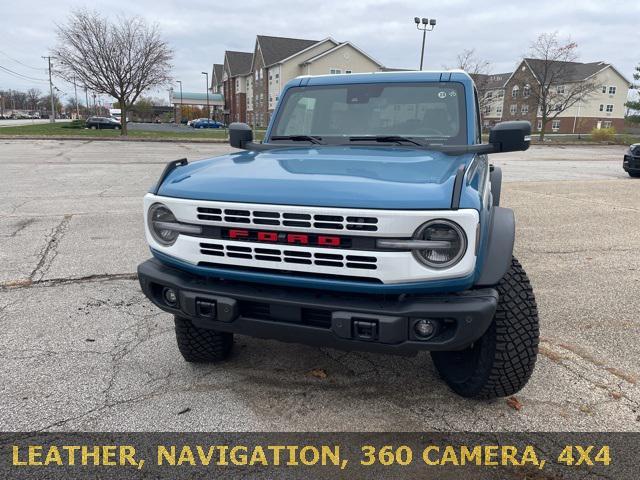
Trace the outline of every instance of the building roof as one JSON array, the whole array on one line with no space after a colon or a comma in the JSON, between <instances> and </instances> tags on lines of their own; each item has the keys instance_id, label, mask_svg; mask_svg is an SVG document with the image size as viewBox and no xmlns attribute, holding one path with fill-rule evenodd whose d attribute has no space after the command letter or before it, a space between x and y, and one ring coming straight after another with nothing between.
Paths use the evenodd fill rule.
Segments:
<instances>
[{"instance_id":1,"label":"building roof","mask_svg":"<svg viewBox=\"0 0 640 480\"><path fill-rule=\"evenodd\" d=\"M343 42L330 49L320 53L310 58L305 60L302 64L308 64L313 62L320 58L324 57L326 55L333 53L338 50L346 46L350 46L351 47L369 59L374 63L381 67L383 66L381 63L366 53L350 42Z\"/></svg>"},{"instance_id":2,"label":"building roof","mask_svg":"<svg viewBox=\"0 0 640 480\"><path fill-rule=\"evenodd\" d=\"M573 62L551 61L547 72L562 72L562 81L567 82L577 82L585 80L610 65L602 61L589 63ZM530 58L523 58L524 61L538 79L544 77L545 71L545 60Z\"/></svg>"},{"instance_id":3,"label":"building roof","mask_svg":"<svg viewBox=\"0 0 640 480\"><path fill-rule=\"evenodd\" d=\"M490 90L499 89L504 87L507 81L511 76L513 72L506 72L508 73L488 74L475 74L471 75L479 89L481 86L483 90Z\"/></svg>"},{"instance_id":4,"label":"building roof","mask_svg":"<svg viewBox=\"0 0 640 480\"><path fill-rule=\"evenodd\" d=\"M180 104L182 99L182 104L201 105L207 105L207 93L187 92L182 92L182 96L178 90L177 92L174 89L172 97L172 104ZM208 100L210 105L224 105L224 98L222 94L216 93L208 93Z\"/></svg>"},{"instance_id":5,"label":"building roof","mask_svg":"<svg viewBox=\"0 0 640 480\"><path fill-rule=\"evenodd\" d=\"M224 66L223 64L213 64L213 66L212 85L216 85L222 83L223 72Z\"/></svg>"},{"instance_id":6,"label":"building roof","mask_svg":"<svg viewBox=\"0 0 640 480\"><path fill-rule=\"evenodd\" d=\"M240 75L245 75L251 71L253 57L253 53L249 52L229 51L225 51L225 65L227 65L229 69L229 76L234 77Z\"/></svg>"},{"instance_id":7,"label":"building roof","mask_svg":"<svg viewBox=\"0 0 640 480\"><path fill-rule=\"evenodd\" d=\"M313 40L299 39L258 35L257 40L264 62L265 67L275 64L319 42L318 40Z\"/></svg>"}]
</instances>

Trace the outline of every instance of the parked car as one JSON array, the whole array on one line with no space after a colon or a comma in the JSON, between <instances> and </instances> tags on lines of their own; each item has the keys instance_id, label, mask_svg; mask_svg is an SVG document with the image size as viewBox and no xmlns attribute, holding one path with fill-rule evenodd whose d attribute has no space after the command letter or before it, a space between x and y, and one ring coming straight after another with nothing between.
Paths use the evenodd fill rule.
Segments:
<instances>
[{"instance_id":1,"label":"parked car","mask_svg":"<svg viewBox=\"0 0 640 480\"><path fill-rule=\"evenodd\" d=\"M119 121L112 118L102 117L89 117L86 122L86 128L93 129L120 129L121 125Z\"/></svg>"},{"instance_id":2,"label":"parked car","mask_svg":"<svg viewBox=\"0 0 640 480\"><path fill-rule=\"evenodd\" d=\"M636 178L640 178L640 144L632 144L624 155L623 164L623 169L632 177Z\"/></svg>"},{"instance_id":3,"label":"parked car","mask_svg":"<svg viewBox=\"0 0 640 480\"><path fill-rule=\"evenodd\" d=\"M482 144L477 96L473 78L461 71L306 77L302 87L298 78L285 86L263 143L253 143L253 132L246 123L233 123L229 131L231 146L245 151L191 163L184 159L171 162L145 200L145 234L154 258L138 266L138 277L144 293L158 307L174 315L177 344L186 362L216 362L231 355L234 333L350 350L407 354L430 351L440 377L459 395L484 399L511 395L522 389L532 375L538 351L539 323L535 298L529 279L513 253L516 229L513 211L500 205L502 169L490 164L486 155L527 150L532 126L526 121L502 122L490 129L489 142Z\"/></svg>"},{"instance_id":4,"label":"parked car","mask_svg":"<svg viewBox=\"0 0 640 480\"><path fill-rule=\"evenodd\" d=\"M190 127L199 129L206 128L223 128L224 124L221 123L214 120L208 119L199 119L196 121L191 123Z\"/></svg>"}]
</instances>

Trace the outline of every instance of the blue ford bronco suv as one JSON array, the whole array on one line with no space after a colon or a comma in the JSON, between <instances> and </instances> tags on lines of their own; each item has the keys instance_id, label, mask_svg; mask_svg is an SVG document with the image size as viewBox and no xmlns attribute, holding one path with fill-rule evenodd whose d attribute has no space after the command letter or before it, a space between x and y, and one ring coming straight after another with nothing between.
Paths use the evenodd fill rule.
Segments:
<instances>
[{"instance_id":1,"label":"blue ford bronco suv","mask_svg":"<svg viewBox=\"0 0 640 480\"><path fill-rule=\"evenodd\" d=\"M457 393L466 397L489 398L511 395L523 387L531 375L537 355L539 331L536 302L526 272L512 255L515 232L513 211L500 206L501 170L489 163L487 154L528 149L530 141L529 122L503 122L491 129L488 143L482 143L477 93L472 79L463 71L444 71L305 76L292 80L284 88L262 143L254 143L251 127L240 122L230 125L230 144L242 151L189 164L184 158L168 164L156 185L144 198L146 238L154 257L138 266L139 280L145 295L160 308L174 315L178 347L186 362L215 362L230 356L234 333L342 349L401 354L429 351L441 378Z\"/></svg>"}]
</instances>

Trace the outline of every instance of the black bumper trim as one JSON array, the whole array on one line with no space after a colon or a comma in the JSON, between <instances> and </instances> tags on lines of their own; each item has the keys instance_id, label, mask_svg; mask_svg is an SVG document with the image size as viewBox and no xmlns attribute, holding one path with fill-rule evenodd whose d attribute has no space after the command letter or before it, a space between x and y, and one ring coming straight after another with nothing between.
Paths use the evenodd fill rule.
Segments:
<instances>
[{"instance_id":1,"label":"black bumper trim","mask_svg":"<svg viewBox=\"0 0 640 480\"><path fill-rule=\"evenodd\" d=\"M498 301L496 289L489 288L439 295L376 295L333 292L299 288L290 288L207 278L165 265L156 259L149 259L138 266L138 275L143 292L158 307L168 312L191 319L196 326L258 337L341 349L403 354L410 354L423 350L455 350L465 348L482 336L492 321ZM428 340L420 340L413 330L414 323L421 318L435 319L439 326L438 333ZM178 291L178 305L170 306L162 297L166 286ZM245 306L267 305L267 312ZM313 321L307 321L305 314L310 314ZM366 336L359 330L364 324Z\"/></svg>"}]
</instances>

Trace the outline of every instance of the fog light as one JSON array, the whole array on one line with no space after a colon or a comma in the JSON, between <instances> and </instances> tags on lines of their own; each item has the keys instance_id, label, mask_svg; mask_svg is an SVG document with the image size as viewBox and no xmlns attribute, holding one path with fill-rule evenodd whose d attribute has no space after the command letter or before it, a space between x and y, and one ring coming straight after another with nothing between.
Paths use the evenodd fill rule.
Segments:
<instances>
[{"instance_id":1,"label":"fog light","mask_svg":"<svg viewBox=\"0 0 640 480\"><path fill-rule=\"evenodd\" d=\"M422 319L417 321L414 325L414 330L417 336L421 337L422 339L426 339L434 335L437 328L437 324L433 320L427 319Z\"/></svg>"},{"instance_id":2,"label":"fog light","mask_svg":"<svg viewBox=\"0 0 640 480\"><path fill-rule=\"evenodd\" d=\"M165 288L163 291L163 295L164 299L168 305L173 306L177 305L178 298L177 296L177 292L174 290L170 288Z\"/></svg>"}]
</instances>

